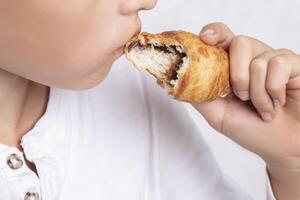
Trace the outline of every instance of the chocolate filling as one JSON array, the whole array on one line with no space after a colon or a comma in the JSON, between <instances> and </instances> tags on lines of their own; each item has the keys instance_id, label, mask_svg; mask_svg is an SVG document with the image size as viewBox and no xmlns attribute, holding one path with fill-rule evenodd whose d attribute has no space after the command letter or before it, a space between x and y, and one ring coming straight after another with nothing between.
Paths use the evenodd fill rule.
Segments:
<instances>
[{"instance_id":1,"label":"chocolate filling","mask_svg":"<svg viewBox=\"0 0 300 200\"><path fill-rule=\"evenodd\" d=\"M144 49L151 48L159 52L163 52L165 54L171 54L175 55L175 58L170 65L164 74L165 80L164 80L169 86L174 87L176 82L178 78L179 77L178 72L183 65L184 63L184 59L186 56L186 54L181 50L177 49L181 47L173 45L169 46L159 46L147 43L146 45L142 45L139 41L135 42L134 42L128 47L129 51L133 48L137 48L136 47Z\"/></svg>"},{"instance_id":2,"label":"chocolate filling","mask_svg":"<svg viewBox=\"0 0 300 200\"><path fill-rule=\"evenodd\" d=\"M167 46L154 46L154 49L160 51L164 52L165 53L171 53L176 55L176 58L171 64L165 75L169 85L171 86L175 86L171 83L178 79L178 72L183 65L183 58L187 56L185 55L187 54L179 52L176 47L176 46L172 45L174 46L165 47Z\"/></svg>"}]
</instances>

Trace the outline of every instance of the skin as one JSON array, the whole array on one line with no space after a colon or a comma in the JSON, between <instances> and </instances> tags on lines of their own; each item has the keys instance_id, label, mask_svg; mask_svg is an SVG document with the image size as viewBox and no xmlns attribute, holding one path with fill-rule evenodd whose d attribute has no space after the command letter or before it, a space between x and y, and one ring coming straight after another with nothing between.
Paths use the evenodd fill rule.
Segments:
<instances>
[{"instance_id":1,"label":"skin","mask_svg":"<svg viewBox=\"0 0 300 200\"><path fill-rule=\"evenodd\" d=\"M220 23L214 23L204 27L199 37L208 44L220 46L228 50L230 54L230 72L231 82L235 95L230 96L225 99L219 99L212 102L194 105L194 106L208 121L213 127L242 146L262 157L266 162L274 192L278 200L283 200L287 199L292 200L300 199L300 193L299 189L300 181L300 56L290 50L284 49L274 49L260 41L246 36L235 36L228 27Z\"/></svg>"},{"instance_id":2,"label":"skin","mask_svg":"<svg viewBox=\"0 0 300 200\"><path fill-rule=\"evenodd\" d=\"M49 86L67 89L84 89L92 87L100 83L107 75L113 62L122 55L124 45L132 36L140 31L141 27L140 20L138 16L139 11L153 8L157 0L60 0L42 1L30 0L22 2L15 0L6 1L0 0L0 118L1 122L0 129L0 143L18 147L21 151L20 140L25 133L30 130L43 114L47 104Z\"/></svg>"},{"instance_id":3,"label":"skin","mask_svg":"<svg viewBox=\"0 0 300 200\"><path fill-rule=\"evenodd\" d=\"M121 55L123 46L140 28L140 21L138 15L139 10L153 8L156 2L155 0L66 0L40 1L32 0L21 2L17 0L8 1L0 0L0 29L6 31L1 31L0 36L0 56L1 54L0 64L1 68L25 78L46 85L60 87L70 89L82 89L89 88L98 84L105 78L113 61Z\"/></svg>"},{"instance_id":4,"label":"skin","mask_svg":"<svg viewBox=\"0 0 300 200\"><path fill-rule=\"evenodd\" d=\"M156 0L61 0L43 1L29 0L25 2L14 0L7 1L0 0L0 134L0 143L18 147L21 151L20 139L38 120L44 112L47 104L49 86L71 89L82 89L89 88L101 83L107 75L113 62L123 53L122 47L130 38L140 30L138 11L145 9L150 9L155 6ZM300 175L299 127L300 97L298 89L300 84L297 66L300 66L299 56L287 50L274 50L267 45L254 39L245 37L237 37L225 26L221 24L215 24L205 27L201 39L210 44L222 46L230 51L232 85L241 100L252 99L246 103L234 97L194 106L207 118L211 125L246 148L256 153L266 160L275 193L278 199L299 199L300 195L296 187L300 185ZM267 123L261 119L256 110L263 116ZM260 62L254 62L257 56L261 58ZM256 76L260 78L254 82L250 82ZM273 85L279 83L279 89ZM209 35L205 30L211 30ZM278 78L277 73L283 75ZM241 135L240 130L245 130ZM270 113L271 117L264 113ZM281 58L276 61L276 57Z\"/></svg>"}]
</instances>

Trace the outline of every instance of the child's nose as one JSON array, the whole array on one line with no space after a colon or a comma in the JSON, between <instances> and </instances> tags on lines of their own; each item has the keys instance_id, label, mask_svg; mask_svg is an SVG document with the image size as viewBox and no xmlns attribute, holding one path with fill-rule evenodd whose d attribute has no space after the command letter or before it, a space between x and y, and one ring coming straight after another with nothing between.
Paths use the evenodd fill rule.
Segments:
<instances>
[{"instance_id":1,"label":"child's nose","mask_svg":"<svg viewBox=\"0 0 300 200\"><path fill-rule=\"evenodd\" d=\"M157 0L141 0L143 5L144 6L140 9L148 10L153 9L156 4Z\"/></svg>"},{"instance_id":2,"label":"child's nose","mask_svg":"<svg viewBox=\"0 0 300 200\"><path fill-rule=\"evenodd\" d=\"M148 10L153 8L156 4L157 0L123 0L121 4L120 5L119 9L121 14L126 15L130 14L135 13L141 10Z\"/></svg>"}]
</instances>

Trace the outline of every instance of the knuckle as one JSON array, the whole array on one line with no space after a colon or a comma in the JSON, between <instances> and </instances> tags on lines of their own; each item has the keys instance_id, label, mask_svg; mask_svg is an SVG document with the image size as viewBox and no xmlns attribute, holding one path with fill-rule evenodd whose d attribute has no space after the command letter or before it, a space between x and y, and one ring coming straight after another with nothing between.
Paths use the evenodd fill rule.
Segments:
<instances>
[{"instance_id":1,"label":"knuckle","mask_svg":"<svg viewBox=\"0 0 300 200\"><path fill-rule=\"evenodd\" d=\"M279 48L281 49L276 49L279 51L285 54L293 54L295 53L291 50L286 48Z\"/></svg>"},{"instance_id":2,"label":"knuckle","mask_svg":"<svg viewBox=\"0 0 300 200\"><path fill-rule=\"evenodd\" d=\"M277 84L275 84L272 82L267 82L266 84L266 88L270 94L271 93L273 95L279 95L282 89L282 86Z\"/></svg>"},{"instance_id":3,"label":"knuckle","mask_svg":"<svg viewBox=\"0 0 300 200\"><path fill-rule=\"evenodd\" d=\"M277 56L272 58L271 58L269 62L269 66L272 67L276 67L274 66L279 67L284 67L284 66L286 62L285 58L282 56Z\"/></svg>"},{"instance_id":4,"label":"knuckle","mask_svg":"<svg viewBox=\"0 0 300 200\"><path fill-rule=\"evenodd\" d=\"M260 58L256 59L255 59L251 61L250 66L250 70L251 72L262 71L265 67L266 69L266 64L265 60L264 60Z\"/></svg>"}]
</instances>

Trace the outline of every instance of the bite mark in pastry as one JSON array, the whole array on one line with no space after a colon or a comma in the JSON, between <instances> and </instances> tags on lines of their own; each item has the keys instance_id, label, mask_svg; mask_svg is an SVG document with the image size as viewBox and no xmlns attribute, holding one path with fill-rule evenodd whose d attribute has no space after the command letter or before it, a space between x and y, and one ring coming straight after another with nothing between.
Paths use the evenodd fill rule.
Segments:
<instances>
[{"instance_id":1,"label":"bite mark in pastry","mask_svg":"<svg viewBox=\"0 0 300 200\"><path fill-rule=\"evenodd\" d=\"M197 35L182 31L170 31L157 34L142 33L136 36L126 44L125 49L126 57L133 65L139 69L145 69L156 78L158 83L172 96L178 100L194 103L200 103L206 101L211 101L221 96L224 96L231 92L229 81L229 63L227 53L222 49L204 44Z\"/></svg>"}]
</instances>

